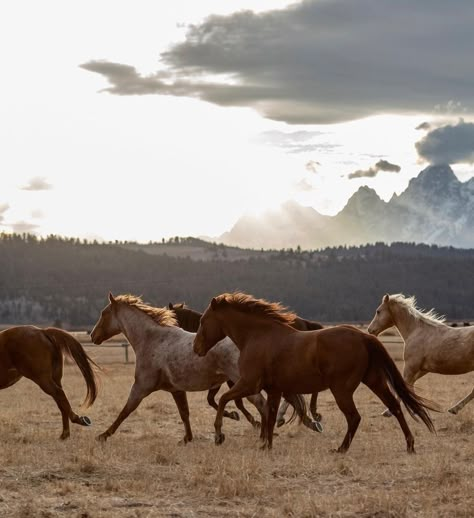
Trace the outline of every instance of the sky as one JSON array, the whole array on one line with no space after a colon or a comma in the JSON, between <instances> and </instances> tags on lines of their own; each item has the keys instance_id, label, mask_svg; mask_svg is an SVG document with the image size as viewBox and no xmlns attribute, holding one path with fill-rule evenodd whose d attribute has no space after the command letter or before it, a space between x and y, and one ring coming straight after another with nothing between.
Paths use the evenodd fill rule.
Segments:
<instances>
[{"instance_id":1,"label":"sky","mask_svg":"<svg viewBox=\"0 0 474 518\"><path fill-rule=\"evenodd\" d=\"M474 3L470 0L322 0L295 2L279 0L132 0L84 0L80 2L18 0L0 3L0 54L2 66L0 105L0 230L107 240L157 241L174 236L220 236L246 212L257 214L291 200L330 215L335 215L362 184L371 187L386 201L406 188L410 179L431 163L449 163L461 182L474 176Z\"/></svg>"}]
</instances>

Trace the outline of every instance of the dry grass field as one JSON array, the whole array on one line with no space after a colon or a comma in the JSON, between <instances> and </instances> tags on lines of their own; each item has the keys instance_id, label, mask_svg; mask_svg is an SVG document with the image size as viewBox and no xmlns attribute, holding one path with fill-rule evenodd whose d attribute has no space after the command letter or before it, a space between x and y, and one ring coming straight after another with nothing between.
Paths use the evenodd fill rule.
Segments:
<instances>
[{"instance_id":1,"label":"dry grass field","mask_svg":"<svg viewBox=\"0 0 474 518\"><path fill-rule=\"evenodd\" d=\"M345 422L329 391L320 395L320 409L324 417L325 433L316 434L295 423L279 428L272 453L260 451L256 432L244 421L225 421L226 442L218 448L213 443L214 411L207 406L205 393L188 394L195 441L185 446L178 444L184 430L171 396L163 392L151 394L104 446L95 441L95 436L110 424L124 404L133 378L134 364L124 364L122 349L102 347L88 350L105 367L99 399L86 413L94 423L89 429L72 425L71 438L64 443L57 440L61 430L60 415L53 401L31 382L23 379L13 387L0 391L0 517L7 517L247 517L440 517L472 517L474 513L474 402L457 416L445 413L433 415L438 435L431 435L425 427L408 418L416 439L417 455L408 456L403 435L395 420L379 416L384 406L364 385L359 388L355 397L363 420L350 450L344 455L330 453L330 449L338 446L345 432ZM474 372L468 375L445 377L430 374L418 382L417 387L422 394L435 400L445 408L465 395L474 384ZM67 364L63 380L65 389L74 407L78 407L85 393L85 385L77 368ZM388 344L392 355L400 361L400 342Z\"/></svg>"}]
</instances>

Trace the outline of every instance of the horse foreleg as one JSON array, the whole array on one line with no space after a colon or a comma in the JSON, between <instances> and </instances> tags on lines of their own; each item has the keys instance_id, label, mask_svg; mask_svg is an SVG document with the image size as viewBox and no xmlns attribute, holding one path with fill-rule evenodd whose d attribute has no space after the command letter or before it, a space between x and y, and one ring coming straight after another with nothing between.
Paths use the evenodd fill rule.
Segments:
<instances>
[{"instance_id":1,"label":"horse foreleg","mask_svg":"<svg viewBox=\"0 0 474 518\"><path fill-rule=\"evenodd\" d=\"M112 435L113 435L122 422L137 408L143 399L156 389L149 386L141 385L135 382L132 387L127 401L124 407L121 411L116 419L106 431L96 437L100 441L105 441Z\"/></svg>"},{"instance_id":2,"label":"horse foreleg","mask_svg":"<svg viewBox=\"0 0 474 518\"><path fill-rule=\"evenodd\" d=\"M272 449L273 437L274 428L281 399L281 392L272 392L268 393L267 402L266 404L268 409L267 415L266 426L266 437L261 449Z\"/></svg>"},{"instance_id":3,"label":"horse foreleg","mask_svg":"<svg viewBox=\"0 0 474 518\"><path fill-rule=\"evenodd\" d=\"M310 411L312 416L314 420L319 422L323 419L322 418L321 414L317 412L317 404L318 392L316 392L311 395L310 404Z\"/></svg>"},{"instance_id":4,"label":"horse foreleg","mask_svg":"<svg viewBox=\"0 0 474 518\"><path fill-rule=\"evenodd\" d=\"M216 410L217 410L218 406L215 400L215 397L219 391L221 387L222 386L217 387L209 390L207 396L207 401L210 406ZM237 411L229 412L225 411L223 416L234 420L239 420L239 415ZM231 386L233 385L228 385Z\"/></svg>"},{"instance_id":5,"label":"horse foreleg","mask_svg":"<svg viewBox=\"0 0 474 518\"><path fill-rule=\"evenodd\" d=\"M266 401L262 394L255 394L257 395L248 396L247 399L255 406L259 413L261 418L261 422L254 420L254 422L250 421L256 429L260 427L260 438L263 440L265 436L265 430L266 408Z\"/></svg>"},{"instance_id":6,"label":"horse foreleg","mask_svg":"<svg viewBox=\"0 0 474 518\"><path fill-rule=\"evenodd\" d=\"M176 404L178 408L179 413L185 428L185 435L183 439L184 444L192 440L193 437L189 419L189 409L186 392L182 391L171 392Z\"/></svg>"},{"instance_id":7,"label":"horse foreleg","mask_svg":"<svg viewBox=\"0 0 474 518\"><path fill-rule=\"evenodd\" d=\"M473 388L470 394L469 394L464 398L457 403L455 405L448 409L448 413L449 412L453 414L456 414L466 405L472 400L474 399L474 388Z\"/></svg>"},{"instance_id":8,"label":"horse foreleg","mask_svg":"<svg viewBox=\"0 0 474 518\"><path fill-rule=\"evenodd\" d=\"M223 443L225 439L225 435L222 432L222 423L225 406L229 401L249 396L258 392L254 387L254 386L247 381L240 378L232 388L231 388L220 397L214 425L215 429L215 443L218 445Z\"/></svg>"}]
</instances>

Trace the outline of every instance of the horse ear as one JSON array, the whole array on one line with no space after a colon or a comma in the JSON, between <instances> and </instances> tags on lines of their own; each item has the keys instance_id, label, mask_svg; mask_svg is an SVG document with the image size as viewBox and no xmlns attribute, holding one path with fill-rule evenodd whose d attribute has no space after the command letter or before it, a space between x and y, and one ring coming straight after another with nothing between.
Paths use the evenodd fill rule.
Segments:
<instances>
[{"instance_id":1,"label":"horse ear","mask_svg":"<svg viewBox=\"0 0 474 518\"><path fill-rule=\"evenodd\" d=\"M217 307L217 301L215 297L213 298L212 298L210 306L211 306L211 309L215 310Z\"/></svg>"},{"instance_id":2,"label":"horse ear","mask_svg":"<svg viewBox=\"0 0 474 518\"><path fill-rule=\"evenodd\" d=\"M169 302L168 307L170 310L171 310L175 309L173 307L173 303Z\"/></svg>"},{"instance_id":3,"label":"horse ear","mask_svg":"<svg viewBox=\"0 0 474 518\"><path fill-rule=\"evenodd\" d=\"M389 295L388 293L384 295L383 299L383 303L388 303L389 301Z\"/></svg>"},{"instance_id":4,"label":"horse ear","mask_svg":"<svg viewBox=\"0 0 474 518\"><path fill-rule=\"evenodd\" d=\"M116 302L114 301L116 301L111 292L110 291L108 295L109 301L112 304Z\"/></svg>"}]
</instances>

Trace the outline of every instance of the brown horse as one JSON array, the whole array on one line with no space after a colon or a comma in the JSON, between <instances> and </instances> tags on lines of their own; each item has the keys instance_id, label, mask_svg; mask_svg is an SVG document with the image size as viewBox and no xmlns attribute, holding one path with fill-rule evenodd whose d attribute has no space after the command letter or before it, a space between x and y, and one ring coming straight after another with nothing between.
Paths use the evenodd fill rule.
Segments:
<instances>
[{"instance_id":1,"label":"brown horse","mask_svg":"<svg viewBox=\"0 0 474 518\"><path fill-rule=\"evenodd\" d=\"M266 433L263 447L272 448L272 439L276 416L282 393L306 394L330 389L347 422L347 432L337 452L347 452L361 419L353 399L353 394L361 382L368 386L388 407L396 417L405 436L408 453L414 453L414 438L409 428L396 395L400 398L413 418L419 417L430 431L434 432L434 426L426 408L436 410L433 404L420 397L405 382L394 362L378 339L351 326L342 325L315 331L298 331L290 326L296 316L278 303L271 303L244 293L225 293L213 299L201 317L199 329L195 337L193 348L198 355L203 356L224 336L229 336L240 350L240 378L230 390L221 396L215 421L215 443L220 444L226 439L222 431L222 414L228 401L264 390L268 393L266 408Z\"/></svg>"},{"instance_id":2,"label":"brown horse","mask_svg":"<svg viewBox=\"0 0 474 518\"><path fill-rule=\"evenodd\" d=\"M40 328L33 326L15 326L0 332L0 389L7 388L20 380L23 376L35 382L43 391L54 399L62 415L63 430L60 439L65 439L70 436L69 421L88 427L92 423L87 416L79 416L74 413L61 385L63 370L63 358L65 354L73 359L78 366L86 382L87 392L83 404L87 407L93 404L97 396L98 391L94 369L100 369L87 354L80 343L71 335L65 331L55 328Z\"/></svg>"},{"instance_id":3,"label":"brown horse","mask_svg":"<svg viewBox=\"0 0 474 518\"><path fill-rule=\"evenodd\" d=\"M170 302L167 307L175 313L179 327L190 332L197 332L202 314L190 308L183 303L174 304ZM317 399L317 392L311 395L310 409L314 420L312 420L306 416L302 417L303 424L314 431L322 432L321 415L316 411ZM309 330L322 329L323 327L320 323L297 317L292 325L295 329L304 330ZM249 422L255 426L255 420L252 415L248 412L243 403L242 399L237 398L234 403L244 415ZM285 422L284 416L290 404L286 399L282 401L279 411L277 422L278 426L282 426ZM207 400L209 405L217 411L218 406L214 398L222 386L218 386L208 391ZM239 417L237 412L230 412L224 411L224 417L238 420ZM235 384L229 379L226 384L231 388ZM290 422L295 417L293 413Z\"/></svg>"}]
</instances>

